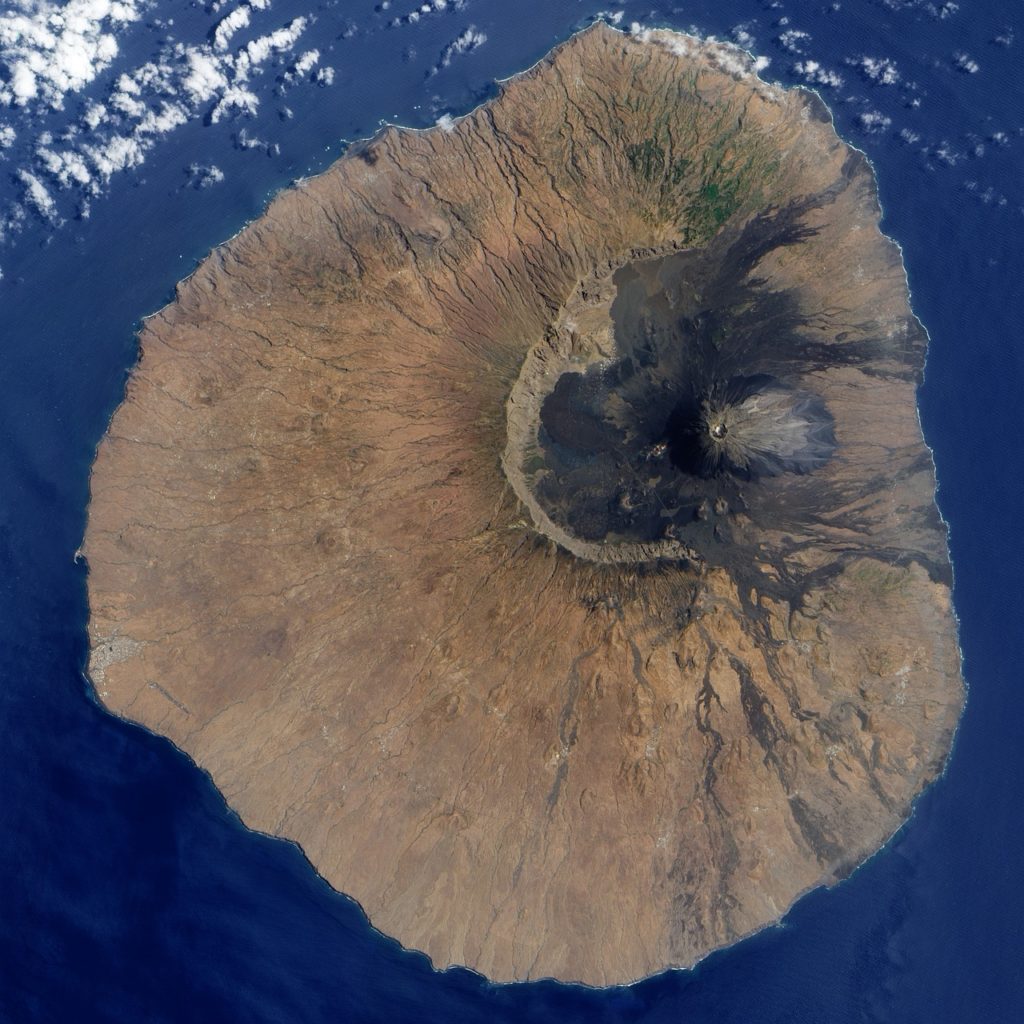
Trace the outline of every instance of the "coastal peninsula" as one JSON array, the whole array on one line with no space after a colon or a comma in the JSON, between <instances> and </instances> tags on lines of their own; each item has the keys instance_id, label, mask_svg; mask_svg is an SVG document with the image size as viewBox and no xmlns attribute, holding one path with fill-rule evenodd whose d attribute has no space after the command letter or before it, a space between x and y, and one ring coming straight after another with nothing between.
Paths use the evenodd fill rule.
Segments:
<instances>
[{"instance_id":1,"label":"coastal peninsula","mask_svg":"<svg viewBox=\"0 0 1024 1024\"><path fill-rule=\"evenodd\" d=\"M263 216L211 255L142 330L140 358L97 454L84 550L89 566L91 680L109 710L167 736L204 768L248 826L298 842L319 874L361 903L374 925L443 966L465 964L497 981L551 977L603 986L686 965L780 918L802 892L841 879L891 837L947 757L963 698L944 526L914 401L928 338L911 311L900 251L883 233L871 165L838 137L818 96L762 83L740 49L662 30L626 35L600 23L570 39L472 113L424 132L390 127L274 200Z\"/></svg>"}]
</instances>

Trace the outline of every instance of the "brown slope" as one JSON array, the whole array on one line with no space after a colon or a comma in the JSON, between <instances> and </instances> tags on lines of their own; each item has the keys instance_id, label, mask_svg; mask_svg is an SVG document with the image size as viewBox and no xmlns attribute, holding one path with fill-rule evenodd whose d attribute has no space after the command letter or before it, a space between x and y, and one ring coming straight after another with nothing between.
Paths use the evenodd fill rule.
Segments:
<instances>
[{"instance_id":1,"label":"brown slope","mask_svg":"<svg viewBox=\"0 0 1024 1024\"><path fill-rule=\"evenodd\" d=\"M667 33L632 39L600 25L572 39L450 130L389 130L272 203L265 215L212 255L143 330L140 361L96 458L87 535L93 682L109 709L168 736L206 769L249 826L297 840L324 878L361 901L375 925L444 964L464 963L498 980L549 976L606 985L689 963L780 916L800 892L843 875L894 832L947 753L962 699L945 546L913 400L925 339L910 311L899 252L880 232L871 168L837 138L818 100L758 83L734 50ZM630 499L592 451L570 456L582 484L554 464L543 416L572 444L586 417L544 404L562 376L621 361L624 343L611 325L626 266L652 281L651 261L676 259L655 370L707 336L719 298L747 361L823 404L834 428L834 452L810 473L686 475L661 462ZM639 446L656 401L611 388L591 424ZM604 522L576 515L576 500L600 509L663 500L666 485L690 511ZM634 481L640 463L601 450ZM729 353L729 329L711 347Z\"/></svg>"}]
</instances>

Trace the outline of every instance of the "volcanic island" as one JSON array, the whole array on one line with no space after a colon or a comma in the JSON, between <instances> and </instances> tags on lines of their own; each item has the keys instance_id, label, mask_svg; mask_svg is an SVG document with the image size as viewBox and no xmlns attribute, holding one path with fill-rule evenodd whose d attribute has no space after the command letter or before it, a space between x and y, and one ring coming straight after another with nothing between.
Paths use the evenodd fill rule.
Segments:
<instances>
[{"instance_id":1,"label":"volcanic island","mask_svg":"<svg viewBox=\"0 0 1024 1024\"><path fill-rule=\"evenodd\" d=\"M945 530L915 404L928 339L911 310L901 252L882 232L873 168L838 137L818 96L761 82L744 51L660 29L625 34L600 23L565 42L469 115L423 131L390 127L275 199L260 218L211 254L140 333L140 358L96 456L86 537L92 684L108 709L168 737L204 768L248 827L296 841L329 884L358 900L375 926L443 966L463 964L497 981L551 978L605 986L684 966L780 918L804 891L840 880L886 842L945 763L963 700Z\"/></svg>"}]
</instances>

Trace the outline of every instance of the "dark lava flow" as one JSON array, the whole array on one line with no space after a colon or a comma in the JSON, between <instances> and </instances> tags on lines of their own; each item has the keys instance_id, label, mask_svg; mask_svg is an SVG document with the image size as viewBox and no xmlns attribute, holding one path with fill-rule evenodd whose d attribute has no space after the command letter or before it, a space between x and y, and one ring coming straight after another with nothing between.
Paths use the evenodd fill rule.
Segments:
<instances>
[{"instance_id":1,"label":"dark lava flow","mask_svg":"<svg viewBox=\"0 0 1024 1024\"><path fill-rule=\"evenodd\" d=\"M800 244L812 231L798 223L807 206L796 205L755 218L740 234L716 240L708 248L629 263L614 273L615 296L611 310L619 356L615 361L563 374L541 408L539 441L545 469L534 478L535 497L554 522L586 541L646 542L676 537L716 562L726 561L722 544L734 540L737 513L753 528L805 529L837 503L828 482L817 474L837 450L832 415L814 389L814 374L841 363L862 364L871 359L873 346L842 344L843 339L823 339L813 331L813 313L803 311L794 292L768 290L756 274L757 264L774 248Z\"/></svg>"}]
</instances>

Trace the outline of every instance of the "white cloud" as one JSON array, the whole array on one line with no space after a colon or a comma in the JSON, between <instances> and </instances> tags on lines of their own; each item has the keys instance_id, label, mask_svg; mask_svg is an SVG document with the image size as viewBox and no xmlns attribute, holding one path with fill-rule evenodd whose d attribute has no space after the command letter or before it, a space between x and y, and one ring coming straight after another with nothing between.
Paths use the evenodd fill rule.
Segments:
<instances>
[{"instance_id":1,"label":"white cloud","mask_svg":"<svg viewBox=\"0 0 1024 1024\"><path fill-rule=\"evenodd\" d=\"M900 81L900 74L896 65L893 61L887 58L878 58L867 56L855 57L847 62L858 68L864 77L875 84L884 85L893 85Z\"/></svg>"},{"instance_id":2,"label":"white cloud","mask_svg":"<svg viewBox=\"0 0 1024 1024\"><path fill-rule=\"evenodd\" d=\"M334 69L318 66L320 52L309 48L293 60L290 54L309 22L303 16L232 49L233 36L256 22L271 0L236 0L207 7L208 14L220 13L208 33L190 41L167 38L172 22L150 22L134 30L141 41L148 32L150 60L130 65L119 52L119 36L139 21L152 0L0 0L0 107L11 108L10 124L0 120L0 156L17 142L27 142L28 161L15 175L19 196L0 209L0 243L24 227L28 212L37 212L56 225L74 209L86 217L90 200L103 192L113 176L140 167L162 138L188 122L204 118L214 124L234 116L255 115L266 89L255 84L270 63L288 68L284 77L327 85L333 81ZM53 132L40 131L40 118L92 83L92 90L78 115ZM277 150L255 139L251 146L242 136L241 147ZM202 180L212 184L220 170L212 167ZM136 44L121 50L138 51Z\"/></svg>"},{"instance_id":3,"label":"white cloud","mask_svg":"<svg viewBox=\"0 0 1024 1024\"><path fill-rule=\"evenodd\" d=\"M75 185L83 187L88 187L92 184L93 176L84 158L78 152L58 152L44 146L39 148L36 155L49 174L59 182L65 188Z\"/></svg>"},{"instance_id":4,"label":"white cloud","mask_svg":"<svg viewBox=\"0 0 1024 1024\"><path fill-rule=\"evenodd\" d=\"M814 60L806 60L795 64L793 69L796 74L802 77L808 82L812 84L838 88L843 84L843 78L835 72L827 69Z\"/></svg>"},{"instance_id":5,"label":"white cloud","mask_svg":"<svg viewBox=\"0 0 1024 1024\"><path fill-rule=\"evenodd\" d=\"M958 52L953 55L954 63L958 70L970 74L976 74L980 69L979 64L965 52Z\"/></svg>"},{"instance_id":6,"label":"white cloud","mask_svg":"<svg viewBox=\"0 0 1024 1024\"><path fill-rule=\"evenodd\" d=\"M805 53L804 46L811 40L811 36L805 31L794 29L788 29L782 32L778 38L778 42L783 48L792 53L799 54Z\"/></svg>"},{"instance_id":7,"label":"white cloud","mask_svg":"<svg viewBox=\"0 0 1024 1024\"><path fill-rule=\"evenodd\" d=\"M119 90L112 95L109 101L109 107L118 112L132 118L139 118L143 116L147 108L145 103L130 91L126 90Z\"/></svg>"},{"instance_id":8,"label":"white cloud","mask_svg":"<svg viewBox=\"0 0 1024 1024\"><path fill-rule=\"evenodd\" d=\"M0 221L0 242L2 242L22 229L27 219L25 208L22 203L14 203L4 213Z\"/></svg>"},{"instance_id":9,"label":"white cloud","mask_svg":"<svg viewBox=\"0 0 1024 1024\"><path fill-rule=\"evenodd\" d=\"M85 145L83 151L95 168L104 183L108 182L115 173L139 166L144 162L146 150L152 146L152 140L142 140L122 135L114 134L101 145Z\"/></svg>"},{"instance_id":10,"label":"white cloud","mask_svg":"<svg viewBox=\"0 0 1024 1024\"><path fill-rule=\"evenodd\" d=\"M231 37L238 31L248 26L251 19L251 9L246 3L234 9L215 26L213 34L213 43L214 49L221 51L227 50Z\"/></svg>"},{"instance_id":11,"label":"white cloud","mask_svg":"<svg viewBox=\"0 0 1024 1024\"><path fill-rule=\"evenodd\" d=\"M82 118L83 123L90 131L96 129L106 118L108 114L107 108L102 104L91 102L88 105Z\"/></svg>"},{"instance_id":12,"label":"white cloud","mask_svg":"<svg viewBox=\"0 0 1024 1024\"><path fill-rule=\"evenodd\" d=\"M484 33L477 30L474 26L470 26L444 48L437 63L427 75L432 75L449 66L455 57L472 52L481 46L487 41L487 37Z\"/></svg>"},{"instance_id":13,"label":"white cloud","mask_svg":"<svg viewBox=\"0 0 1024 1024\"><path fill-rule=\"evenodd\" d=\"M994 205L1000 207L1004 207L1008 205L1008 198L1000 193L990 186L983 189L977 181L969 180L965 182L965 187L968 191L973 193L981 202L987 205Z\"/></svg>"},{"instance_id":14,"label":"white cloud","mask_svg":"<svg viewBox=\"0 0 1024 1024\"><path fill-rule=\"evenodd\" d=\"M250 135L247 129L243 126L234 138L235 144L239 149L246 150L254 150L259 149L272 156L277 156L280 152L280 146L276 143L269 143L264 140L254 136Z\"/></svg>"},{"instance_id":15,"label":"white cloud","mask_svg":"<svg viewBox=\"0 0 1024 1024\"><path fill-rule=\"evenodd\" d=\"M48 191L39 179L29 171L23 169L18 172L18 177L24 186L24 201L29 207L34 209L45 219L52 223L57 223L58 219L56 203Z\"/></svg>"},{"instance_id":16,"label":"white cloud","mask_svg":"<svg viewBox=\"0 0 1024 1024\"><path fill-rule=\"evenodd\" d=\"M0 86L0 105L24 106L38 99L51 108L61 108L66 96L81 90L112 62L118 51L115 33L141 17L142 0L69 0L62 4L46 0L12 0L0 14L0 78L6 80Z\"/></svg>"},{"instance_id":17,"label":"white cloud","mask_svg":"<svg viewBox=\"0 0 1024 1024\"><path fill-rule=\"evenodd\" d=\"M209 117L211 123L218 123L227 117L241 113L250 116L255 116L259 105L259 99L252 91L242 86L232 86L223 93L211 111Z\"/></svg>"},{"instance_id":18,"label":"white cloud","mask_svg":"<svg viewBox=\"0 0 1024 1024\"><path fill-rule=\"evenodd\" d=\"M319 50L313 49L303 52L286 71L283 76L285 82L290 84L308 75L320 60Z\"/></svg>"},{"instance_id":19,"label":"white cloud","mask_svg":"<svg viewBox=\"0 0 1024 1024\"><path fill-rule=\"evenodd\" d=\"M319 62L320 54L318 50L314 49L305 52L296 60L293 66L295 72L300 76L310 71Z\"/></svg>"},{"instance_id":20,"label":"white cloud","mask_svg":"<svg viewBox=\"0 0 1024 1024\"><path fill-rule=\"evenodd\" d=\"M728 74L738 77L747 74L751 67L751 59L747 52L730 43L709 40L704 49L705 54L711 63Z\"/></svg>"},{"instance_id":21,"label":"white cloud","mask_svg":"<svg viewBox=\"0 0 1024 1024\"><path fill-rule=\"evenodd\" d=\"M163 135L184 124L189 120L189 110L180 103L169 103L165 102L160 104L157 110L148 110L138 122L135 130L138 135Z\"/></svg>"},{"instance_id":22,"label":"white cloud","mask_svg":"<svg viewBox=\"0 0 1024 1024\"><path fill-rule=\"evenodd\" d=\"M267 143L257 137L250 135L247 129L243 127L235 137L236 145L241 149L256 149L267 148Z\"/></svg>"},{"instance_id":23,"label":"white cloud","mask_svg":"<svg viewBox=\"0 0 1024 1024\"><path fill-rule=\"evenodd\" d=\"M630 27L631 36L641 42L660 46L677 56L684 57L699 51L710 64L735 77L749 76L751 72L760 73L770 65L770 59L765 57L754 57L744 49L731 42L719 40L712 36L701 39L698 27L691 27L687 35L675 31L649 28L638 22L633 22ZM755 86L760 96L775 101L776 95L771 86L758 81Z\"/></svg>"},{"instance_id":24,"label":"white cloud","mask_svg":"<svg viewBox=\"0 0 1024 1024\"><path fill-rule=\"evenodd\" d=\"M751 30L754 26L749 23L743 23L737 25L732 28L730 33L736 44L748 50L752 50L756 44L756 40Z\"/></svg>"},{"instance_id":25,"label":"white cloud","mask_svg":"<svg viewBox=\"0 0 1024 1024\"><path fill-rule=\"evenodd\" d=\"M439 13L460 11L465 8L467 0L430 0L430 2L423 2L418 7L404 15L393 18L389 25L393 28L403 25L416 24L424 17ZM380 5L380 10L387 10L391 7L390 0L385 0Z\"/></svg>"},{"instance_id":26,"label":"white cloud","mask_svg":"<svg viewBox=\"0 0 1024 1024\"><path fill-rule=\"evenodd\" d=\"M181 84L193 104L200 104L208 101L216 94L228 86L227 78L223 69L223 61L212 54L196 49L190 49L186 55L187 69Z\"/></svg>"},{"instance_id":27,"label":"white cloud","mask_svg":"<svg viewBox=\"0 0 1024 1024\"><path fill-rule=\"evenodd\" d=\"M222 170L214 165L205 166L194 162L187 169L189 184L196 189L203 189L208 188L223 181L225 176Z\"/></svg>"},{"instance_id":28,"label":"white cloud","mask_svg":"<svg viewBox=\"0 0 1024 1024\"><path fill-rule=\"evenodd\" d=\"M677 56L686 56L690 55L692 47L689 39L685 36L674 33L670 33L661 36L658 43Z\"/></svg>"},{"instance_id":29,"label":"white cloud","mask_svg":"<svg viewBox=\"0 0 1024 1024\"><path fill-rule=\"evenodd\" d=\"M873 134L879 133L887 129L891 124L891 118L877 111L869 111L859 114L857 120L859 125L866 132Z\"/></svg>"},{"instance_id":30,"label":"white cloud","mask_svg":"<svg viewBox=\"0 0 1024 1024\"><path fill-rule=\"evenodd\" d=\"M26 104L37 96L39 91L36 76L27 63L14 65L11 71L11 78L9 86L9 93L12 98L10 102L20 105ZM4 97L3 89L0 89L0 103Z\"/></svg>"},{"instance_id":31,"label":"white cloud","mask_svg":"<svg viewBox=\"0 0 1024 1024\"><path fill-rule=\"evenodd\" d=\"M937 146L933 147L932 152L935 158L947 166L955 166L966 158L965 152L955 150L947 140L942 140Z\"/></svg>"},{"instance_id":32,"label":"white cloud","mask_svg":"<svg viewBox=\"0 0 1024 1024\"><path fill-rule=\"evenodd\" d=\"M265 62L270 56L292 48L306 27L307 21L306 17L298 17L282 28L251 41L243 49L236 63L236 68L242 71L245 61L251 66Z\"/></svg>"}]
</instances>

